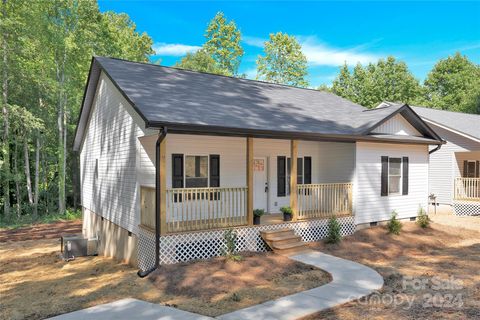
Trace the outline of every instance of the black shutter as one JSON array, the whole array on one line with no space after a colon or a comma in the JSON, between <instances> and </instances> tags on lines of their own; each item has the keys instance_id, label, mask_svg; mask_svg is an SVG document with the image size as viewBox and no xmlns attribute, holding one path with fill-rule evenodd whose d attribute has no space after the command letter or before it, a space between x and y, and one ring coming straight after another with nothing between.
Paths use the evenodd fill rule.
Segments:
<instances>
[{"instance_id":1,"label":"black shutter","mask_svg":"<svg viewBox=\"0 0 480 320\"><path fill-rule=\"evenodd\" d=\"M466 160L464 160L463 165L463 177L467 177L468 173L468 161Z\"/></svg>"},{"instance_id":2,"label":"black shutter","mask_svg":"<svg viewBox=\"0 0 480 320\"><path fill-rule=\"evenodd\" d=\"M311 184L312 182L311 176L312 174L312 158L310 157L304 157L304 179L303 183L306 184Z\"/></svg>"},{"instance_id":3,"label":"black shutter","mask_svg":"<svg viewBox=\"0 0 480 320\"><path fill-rule=\"evenodd\" d=\"M402 161L403 165L403 177L402 194L404 195L408 195L409 176L409 158L407 157L403 157Z\"/></svg>"},{"instance_id":4,"label":"black shutter","mask_svg":"<svg viewBox=\"0 0 480 320\"><path fill-rule=\"evenodd\" d=\"M303 184L303 159L301 158L297 158L297 184Z\"/></svg>"},{"instance_id":5,"label":"black shutter","mask_svg":"<svg viewBox=\"0 0 480 320\"><path fill-rule=\"evenodd\" d=\"M183 154L172 154L172 188L183 188L184 183L183 178L184 174L183 161Z\"/></svg>"},{"instance_id":6,"label":"black shutter","mask_svg":"<svg viewBox=\"0 0 480 320\"><path fill-rule=\"evenodd\" d=\"M278 156L277 159L277 195L278 197L282 197L286 195L286 178L285 173L286 175L286 157L284 156Z\"/></svg>"},{"instance_id":7,"label":"black shutter","mask_svg":"<svg viewBox=\"0 0 480 320\"><path fill-rule=\"evenodd\" d=\"M478 179L480 176L480 161L476 161L476 175L475 175Z\"/></svg>"},{"instance_id":8,"label":"black shutter","mask_svg":"<svg viewBox=\"0 0 480 320\"><path fill-rule=\"evenodd\" d=\"M210 187L220 187L220 156L218 155L210 155Z\"/></svg>"},{"instance_id":9,"label":"black shutter","mask_svg":"<svg viewBox=\"0 0 480 320\"><path fill-rule=\"evenodd\" d=\"M381 159L381 163L382 167L381 172L381 196L388 196L388 156L382 156Z\"/></svg>"}]
</instances>

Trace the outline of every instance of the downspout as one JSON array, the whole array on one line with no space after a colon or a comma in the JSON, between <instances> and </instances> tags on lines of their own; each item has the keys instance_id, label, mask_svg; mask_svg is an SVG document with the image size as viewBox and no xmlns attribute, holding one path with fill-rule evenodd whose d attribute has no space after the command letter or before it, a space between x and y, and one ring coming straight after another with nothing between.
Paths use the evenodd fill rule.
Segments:
<instances>
[{"instance_id":1,"label":"downspout","mask_svg":"<svg viewBox=\"0 0 480 320\"><path fill-rule=\"evenodd\" d=\"M139 270L137 273L138 276L142 278L146 276L155 270L159 267L160 233L160 206L161 202L160 191L160 146L162 142L165 138L167 134L167 127L163 127L160 132L156 142L156 148L155 155L156 153L155 174L155 254L155 265L150 269L145 271Z\"/></svg>"},{"instance_id":2,"label":"downspout","mask_svg":"<svg viewBox=\"0 0 480 320\"><path fill-rule=\"evenodd\" d=\"M429 151L429 154L431 154L439 150L440 150L440 149L442 145L440 144L438 145L437 146L437 147Z\"/></svg>"}]
</instances>

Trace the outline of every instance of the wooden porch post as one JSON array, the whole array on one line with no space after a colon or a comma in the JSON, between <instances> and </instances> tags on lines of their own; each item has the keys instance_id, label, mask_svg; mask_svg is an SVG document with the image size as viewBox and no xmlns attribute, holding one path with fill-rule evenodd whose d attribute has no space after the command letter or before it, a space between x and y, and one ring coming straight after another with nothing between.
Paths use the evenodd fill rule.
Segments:
<instances>
[{"instance_id":1,"label":"wooden porch post","mask_svg":"<svg viewBox=\"0 0 480 320\"><path fill-rule=\"evenodd\" d=\"M246 160L246 173L247 195L247 225L253 225L253 137L247 137Z\"/></svg>"},{"instance_id":2,"label":"wooden porch post","mask_svg":"<svg viewBox=\"0 0 480 320\"><path fill-rule=\"evenodd\" d=\"M290 169L290 206L292 210L292 221L296 221L298 212L297 201L297 169L298 147L298 140L291 140L291 149L290 164L291 162Z\"/></svg>"},{"instance_id":3,"label":"wooden porch post","mask_svg":"<svg viewBox=\"0 0 480 320\"><path fill-rule=\"evenodd\" d=\"M160 144L160 162L159 166L160 172L159 182L160 192L160 235L164 236L167 232L166 213L166 137Z\"/></svg>"}]
</instances>

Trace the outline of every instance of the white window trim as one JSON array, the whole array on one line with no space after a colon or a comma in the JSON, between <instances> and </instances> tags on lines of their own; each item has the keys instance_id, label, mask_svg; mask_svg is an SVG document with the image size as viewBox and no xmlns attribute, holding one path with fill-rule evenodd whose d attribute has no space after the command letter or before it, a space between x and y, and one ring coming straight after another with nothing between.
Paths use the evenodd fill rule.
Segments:
<instances>
[{"instance_id":1,"label":"white window trim","mask_svg":"<svg viewBox=\"0 0 480 320\"><path fill-rule=\"evenodd\" d=\"M388 160L387 179L387 192L388 196L402 196L403 194L403 158L401 157L390 157L389 155ZM390 159L400 159L400 175L399 188L399 192L393 193L390 192L390 176L398 176L396 175L390 175Z\"/></svg>"},{"instance_id":2,"label":"white window trim","mask_svg":"<svg viewBox=\"0 0 480 320\"><path fill-rule=\"evenodd\" d=\"M201 156L199 157L206 156L207 158L207 186L205 187L192 187L195 188L208 188L210 185L210 155L208 154L184 154L184 160L183 158L184 167L183 174L184 184L184 188L188 188L190 187L186 187L187 182L186 169L186 157L189 156L194 156L192 157Z\"/></svg>"}]
</instances>

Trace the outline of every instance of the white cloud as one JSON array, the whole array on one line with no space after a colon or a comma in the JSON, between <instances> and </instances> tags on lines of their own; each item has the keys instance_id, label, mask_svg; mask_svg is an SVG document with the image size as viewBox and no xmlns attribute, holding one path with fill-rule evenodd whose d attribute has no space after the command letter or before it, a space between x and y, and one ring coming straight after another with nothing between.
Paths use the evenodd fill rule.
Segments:
<instances>
[{"instance_id":1,"label":"white cloud","mask_svg":"<svg viewBox=\"0 0 480 320\"><path fill-rule=\"evenodd\" d=\"M302 51L306 56L308 61L311 65L340 66L346 63L351 66L359 63L366 64L370 62L374 62L378 60L379 56L360 50L368 46L364 45L349 49L335 48L331 47L324 43L319 42L316 37L305 37L299 36L297 38L302 46Z\"/></svg>"},{"instance_id":2,"label":"white cloud","mask_svg":"<svg viewBox=\"0 0 480 320\"><path fill-rule=\"evenodd\" d=\"M153 47L154 50L156 55L171 56L182 56L186 54L187 53L196 51L202 48L199 46L181 44L163 43L156 43Z\"/></svg>"},{"instance_id":3,"label":"white cloud","mask_svg":"<svg viewBox=\"0 0 480 320\"><path fill-rule=\"evenodd\" d=\"M264 46L264 42L268 40L262 38L250 36L245 36L247 35L243 36L242 35L242 40L248 45L256 47L263 48Z\"/></svg>"}]
</instances>

